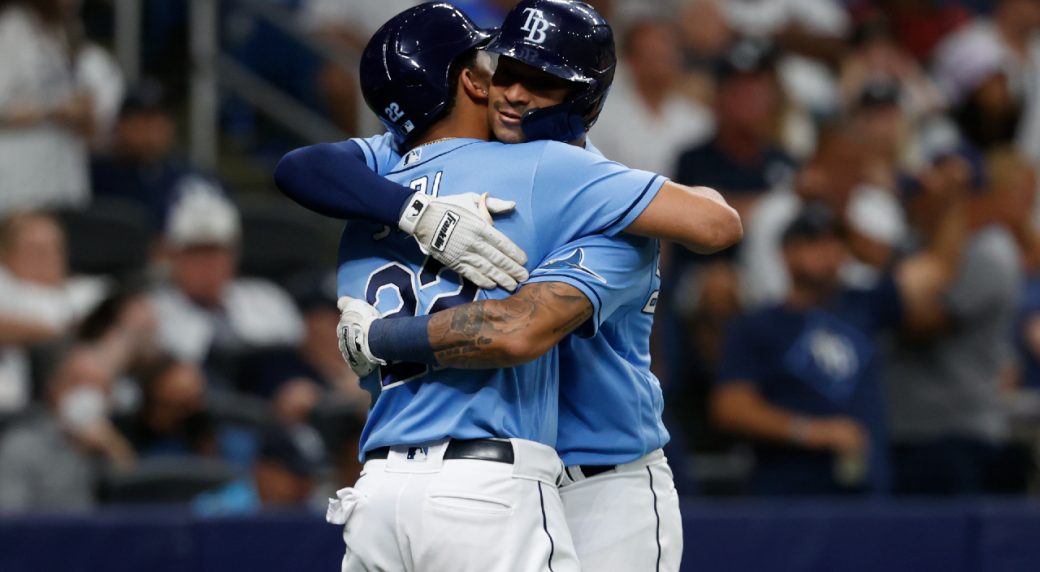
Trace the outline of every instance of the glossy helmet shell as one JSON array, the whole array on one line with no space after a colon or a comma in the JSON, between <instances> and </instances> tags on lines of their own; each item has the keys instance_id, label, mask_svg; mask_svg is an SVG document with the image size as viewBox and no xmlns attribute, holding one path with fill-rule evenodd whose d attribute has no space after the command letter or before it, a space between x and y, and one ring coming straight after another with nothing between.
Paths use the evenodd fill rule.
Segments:
<instances>
[{"instance_id":1,"label":"glossy helmet shell","mask_svg":"<svg viewBox=\"0 0 1040 572\"><path fill-rule=\"evenodd\" d=\"M463 12L448 3L434 2L420 5L401 12L378 29L363 50L360 65L360 81L362 94L368 107L375 113L400 146L424 131L440 118L447 108L456 87L449 84L451 68L456 59L470 50L484 45L491 36L476 26Z\"/></svg>"}]
</instances>

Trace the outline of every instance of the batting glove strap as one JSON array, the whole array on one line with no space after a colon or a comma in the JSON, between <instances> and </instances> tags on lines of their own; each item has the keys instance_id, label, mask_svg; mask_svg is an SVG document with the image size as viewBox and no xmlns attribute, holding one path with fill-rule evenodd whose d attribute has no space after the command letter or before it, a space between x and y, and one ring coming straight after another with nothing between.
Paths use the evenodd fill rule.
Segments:
<instances>
[{"instance_id":1,"label":"batting glove strap","mask_svg":"<svg viewBox=\"0 0 1040 572\"><path fill-rule=\"evenodd\" d=\"M431 201L431 197L421 192L416 192L408 199L407 204L399 220L399 228L407 234L414 236L420 220L427 209Z\"/></svg>"}]
</instances>

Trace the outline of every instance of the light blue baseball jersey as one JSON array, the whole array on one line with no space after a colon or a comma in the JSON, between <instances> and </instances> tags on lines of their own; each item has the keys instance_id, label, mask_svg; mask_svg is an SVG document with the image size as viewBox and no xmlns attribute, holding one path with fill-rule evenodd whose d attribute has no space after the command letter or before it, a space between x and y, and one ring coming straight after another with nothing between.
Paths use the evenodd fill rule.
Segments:
<instances>
[{"instance_id":1,"label":"light blue baseball jersey","mask_svg":"<svg viewBox=\"0 0 1040 572\"><path fill-rule=\"evenodd\" d=\"M547 140L512 146L469 139L453 139L420 147L406 154L387 175L389 179L434 196L489 191L499 198L517 202L515 212L496 219L496 226L529 254L529 270L568 242L598 234L613 235L627 227L644 210L666 180L660 176L627 168L572 146ZM389 445L420 444L448 437L463 439L510 436L556 445L559 384L558 348L537 359L518 367L495 370L431 369L417 364L391 364L364 378L362 384L375 398L361 440L362 452ZM503 298L509 294L502 290L480 291L420 252L415 240L393 229L369 223L351 222L345 229L340 248L339 294L364 299L378 308L384 317L423 315L480 299Z\"/></svg>"},{"instance_id":2,"label":"light blue baseball jersey","mask_svg":"<svg viewBox=\"0 0 1040 572\"><path fill-rule=\"evenodd\" d=\"M650 370L650 336L660 285L658 240L625 235L611 238L599 235L584 238L566 245L556 251L532 273L528 282L563 282L578 288L593 304L593 317L560 343L560 380L561 388L557 450L567 465L613 465L633 461L664 445L670 439L662 420L663 396L659 382Z\"/></svg>"},{"instance_id":3,"label":"light blue baseball jersey","mask_svg":"<svg viewBox=\"0 0 1040 572\"><path fill-rule=\"evenodd\" d=\"M367 138L351 138L362 150L368 167L374 172L381 175L387 175L397 164L401 160L401 156L398 152L397 147L391 134L388 132Z\"/></svg>"}]
</instances>

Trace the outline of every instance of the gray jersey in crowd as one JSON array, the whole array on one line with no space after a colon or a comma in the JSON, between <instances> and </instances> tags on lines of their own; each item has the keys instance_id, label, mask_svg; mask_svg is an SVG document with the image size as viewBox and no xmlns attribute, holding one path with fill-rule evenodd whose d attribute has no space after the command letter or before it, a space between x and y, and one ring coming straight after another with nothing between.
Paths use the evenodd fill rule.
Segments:
<instances>
[{"instance_id":1,"label":"gray jersey in crowd","mask_svg":"<svg viewBox=\"0 0 1040 572\"><path fill-rule=\"evenodd\" d=\"M958 277L946 297L947 306L955 325L953 330L922 346L894 347L888 360L886 376L892 441L899 443L915 443L948 436L956 436L990 441L1001 440L1007 434L1007 426L1000 402L998 385L1001 372L1012 360L1012 330L1021 293L1023 277L1017 246L1008 232L1002 227L991 226L979 231L968 240Z\"/></svg>"},{"instance_id":2,"label":"gray jersey in crowd","mask_svg":"<svg viewBox=\"0 0 1040 572\"><path fill-rule=\"evenodd\" d=\"M8 428L0 442L0 512L12 512L34 510L69 512L86 509L94 505L95 468L91 458L72 442L63 432L56 419L51 415L42 412Z\"/></svg>"}]
</instances>

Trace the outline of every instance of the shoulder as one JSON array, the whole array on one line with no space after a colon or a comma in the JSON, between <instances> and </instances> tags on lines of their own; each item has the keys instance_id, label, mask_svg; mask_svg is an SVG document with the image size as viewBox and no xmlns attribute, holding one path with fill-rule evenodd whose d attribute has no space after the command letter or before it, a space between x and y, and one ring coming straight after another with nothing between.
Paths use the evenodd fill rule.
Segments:
<instances>
[{"instance_id":1,"label":"shoulder","mask_svg":"<svg viewBox=\"0 0 1040 572\"><path fill-rule=\"evenodd\" d=\"M5 8L0 10L0 33L9 34L29 35L35 27L33 20L26 10L16 4L10 4Z\"/></svg>"},{"instance_id":2,"label":"shoulder","mask_svg":"<svg viewBox=\"0 0 1040 572\"><path fill-rule=\"evenodd\" d=\"M267 280L256 278L240 278L233 281L229 288L229 296L236 298L255 306L268 307L275 305L282 306L294 306L292 300L286 291L274 283Z\"/></svg>"},{"instance_id":3,"label":"shoulder","mask_svg":"<svg viewBox=\"0 0 1040 572\"><path fill-rule=\"evenodd\" d=\"M996 226L991 226L979 232L970 242L968 252L968 265L976 267L987 267L993 270L1001 270L1005 273L1013 272L1019 268L1019 249L1015 240L1012 236L1004 227Z\"/></svg>"},{"instance_id":4,"label":"shoulder","mask_svg":"<svg viewBox=\"0 0 1040 572\"><path fill-rule=\"evenodd\" d=\"M538 150L542 164L563 164L609 162L609 160L600 155L591 152L575 145L554 141L540 141L522 144L534 146L531 151Z\"/></svg>"},{"instance_id":5,"label":"shoulder","mask_svg":"<svg viewBox=\"0 0 1040 572\"><path fill-rule=\"evenodd\" d=\"M49 447L50 438L54 432L54 424L41 413L36 413L15 423L7 429L0 442L0 452L5 456L36 456L36 452L42 447Z\"/></svg>"}]
</instances>

